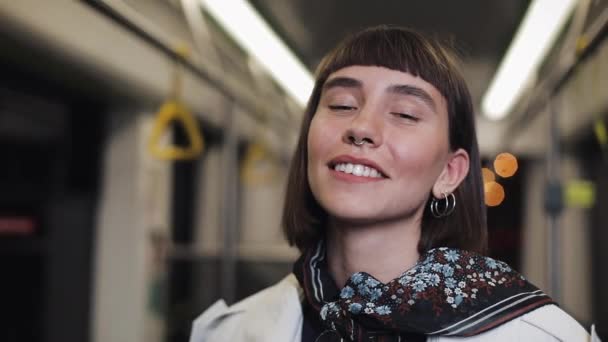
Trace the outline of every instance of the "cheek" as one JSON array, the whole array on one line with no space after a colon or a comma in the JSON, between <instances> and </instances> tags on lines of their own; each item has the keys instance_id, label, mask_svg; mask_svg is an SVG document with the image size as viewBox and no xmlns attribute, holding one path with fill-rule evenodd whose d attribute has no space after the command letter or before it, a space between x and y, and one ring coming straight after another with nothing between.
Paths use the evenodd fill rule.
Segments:
<instances>
[{"instance_id":1,"label":"cheek","mask_svg":"<svg viewBox=\"0 0 608 342\"><path fill-rule=\"evenodd\" d=\"M308 163L310 167L319 161L324 162L323 158L326 158L330 147L334 145L334 141L337 135L327 121L320 116L315 115L312 120L307 139L308 155Z\"/></svg>"},{"instance_id":2,"label":"cheek","mask_svg":"<svg viewBox=\"0 0 608 342\"><path fill-rule=\"evenodd\" d=\"M326 152L324 149L324 144L322 143L324 134L323 131L323 126L317 116L314 116L311 122L307 138L307 174L308 182L311 190L315 198L318 198L318 192L319 186L318 181L319 179L317 170L319 169L318 164L322 157Z\"/></svg>"},{"instance_id":3,"label":"cheek","mask_svg":"<svg viewBox=\"0 0 608 342\"><path fill-rule=\"evenodd\" d=\"M307 154L308 163L309 168L318 153L317 149L319 148L317 141L319 140L317 136L319 134L316 122L315 117L313 117L309 129L307 139L307 144L308 156Z\"/></svg>"},{"instance_id":4,"label":"cheek","mask_svg":"<svg viewBox=\"0 0 608 342\"><path fill-rule=\"evenodd\" d=\"M402 139L396 144L392 144L392 153L395 159L399 161L397 165L399 173L408 176L409 180L414 179L428 179L428 182L433 182L441 172L443 163L444 149L447 150L443 143L437 141L436 139L430 140L418 138Z\"/></svg>"},{"instance_id":5,"label":"cheek","mask_svg":"<svg viewBox=\"0 0 608 342\"><path fill-rule=\"evenodd\" d=\"M323 131L319 121L316 116L312 119L308 134L307 141L308 154L307 155L307 173L308 181L311 187L313 194L317 193L316 192L317 186L317 179L315 170L318 169L318 161L322 159L322 155L326 152L323 149L323 144L321 143L323 135Z\"/></svg>"}]
</instances>

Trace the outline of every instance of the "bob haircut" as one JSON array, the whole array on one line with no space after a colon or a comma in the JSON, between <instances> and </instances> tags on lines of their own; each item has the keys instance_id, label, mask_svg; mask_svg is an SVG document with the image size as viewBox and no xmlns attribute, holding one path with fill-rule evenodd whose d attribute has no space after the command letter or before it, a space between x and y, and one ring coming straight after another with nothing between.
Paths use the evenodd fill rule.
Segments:
<instances>
[{"instance_id":1,"label":"bob haircut","mask_svg":"<svg viewBox=\"0 0 608 342\"><path fill-rule=\"evenodd\" d=\"M446 99L449 125L449 141L451 152L463 147L469 155L470 165L468 175L454 192L458 202L454 211L449 217L435 218L428 207L433 195L430 191L423 215L418 250L421 254L434 247L452 247L482 253L486 253L487 243L486 210L484 203L480 160L476 135L472 102L465 80L458 68L455 53L438 42L412 30L399 27L383 25L366 29L346 38L322 60L316 72L316 81L305 111L298 142L289 173L282 219L282 225L288 242L303 251L313 246L325 236L328 214L319 204L311 192L307 172L307 139L312 118L317 110L323 86L329 76L336 71L351 65L380 66L418 76L437 88Z\"/></svg>"}]
</instances>

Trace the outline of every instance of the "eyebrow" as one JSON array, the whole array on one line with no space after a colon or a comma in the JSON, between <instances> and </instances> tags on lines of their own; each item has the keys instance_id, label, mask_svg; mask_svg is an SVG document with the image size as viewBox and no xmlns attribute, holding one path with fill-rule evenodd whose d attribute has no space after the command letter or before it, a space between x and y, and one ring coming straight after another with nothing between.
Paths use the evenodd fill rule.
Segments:
<instances>
[{"instance_id":1,"label":"eyebrow","mask_svg":"<svg viewBox=\"0 0 608 342\"><path fill-rule=\"evenodd\" d=\"M388 88L388 92L396 94L411 96L417 97L431 107L436 112L436 104L432 97L424 90L418 87L413 86L409 85L393 85Z\"/></svg>"},{"instance_id":2,"label":"eyebrow","mask_svg":"<svg viewBox=\"0 0 608 342\"><path fill-rule=\"evenodd\" d=\"M387 91L390 93L417 97L428 105L435 111L436 111L437 106L430 94L421 88L415 86L402 84L388 86ZM323 86L323 91L338 87L349 88L362 88L363 86L362 82L356 79L348 77L336 77L327 81Z\"/></svg>"},{"instance_id":3,"label":"eyebrow","mask_svg":"<svg viewBox=\"0 0 608 342\"><path fill-rule=\"evenodd\" d=\"M347 77L336 77L327 81L323 86L323 90L326 91L332 88L340 87L349 88L362 88L363 86L362 82L356 79L351 78Z\"/></svg>"}]
</instances>

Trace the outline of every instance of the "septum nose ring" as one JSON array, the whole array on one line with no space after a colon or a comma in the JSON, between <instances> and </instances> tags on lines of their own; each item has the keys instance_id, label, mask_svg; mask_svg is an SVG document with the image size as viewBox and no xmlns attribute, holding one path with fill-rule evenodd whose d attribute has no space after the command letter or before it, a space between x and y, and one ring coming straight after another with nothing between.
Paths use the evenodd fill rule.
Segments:
<instances>
[{"instance_id":1,"label":"septum nose ring","mask_svg":"<svg viewBox=\"0 0 608 342\"><path fill-rule=\"evenodd\" d=\"M361 146L365 144L365 140L362 140L358 141L355 139L353 139L353 144L355 144L357 146Z\"/></svg>"}]
</instances>

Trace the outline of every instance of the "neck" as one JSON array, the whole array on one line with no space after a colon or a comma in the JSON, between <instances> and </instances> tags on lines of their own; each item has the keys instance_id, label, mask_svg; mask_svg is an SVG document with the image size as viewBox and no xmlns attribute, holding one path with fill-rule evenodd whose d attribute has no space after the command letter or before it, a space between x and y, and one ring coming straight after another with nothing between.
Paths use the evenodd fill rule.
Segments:
<instances>
[{"instance_id":1,"label":"neck","mask_svg":"<svg viewBox=\"0 0 608 342\"><path fill-rule=\"evenodd\" d=\"M333 220L329 227L327 238L327 253L329 270L339 288L343 287L349 277L355 272L366 272L382 282L387 283L415 265L419 258L419 254L417 248L420 237L420 220L376 223L372 225L358 226Z\"/></svg>"}]
</instances>

